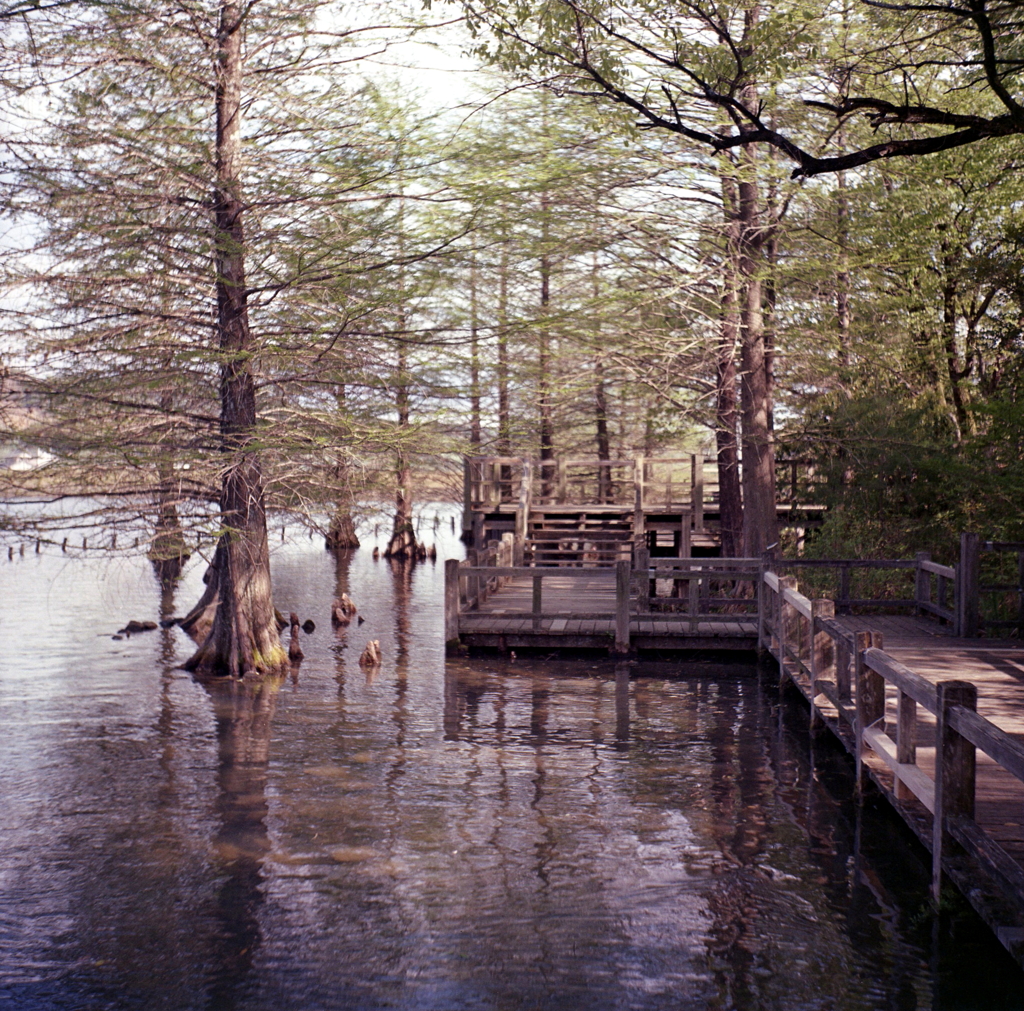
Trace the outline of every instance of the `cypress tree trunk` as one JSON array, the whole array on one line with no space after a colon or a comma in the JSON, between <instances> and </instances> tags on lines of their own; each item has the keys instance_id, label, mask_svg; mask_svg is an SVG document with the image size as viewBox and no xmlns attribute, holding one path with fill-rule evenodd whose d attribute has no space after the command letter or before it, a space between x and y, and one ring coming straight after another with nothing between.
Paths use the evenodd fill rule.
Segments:
<instances>
[{"instance_id":1,"label":"cypress tree trunk","mask_svg":"<svg viewBox=\"0 0 1024 1011\"><path fill-rule=\"evenodd\" d=\"M412 519L411 467L405 451L403 439L409 424L410 409L409 385L406 350L400 343L398 357L398 376L396 386L396 405L398 417L399 443L396 455L396 489L394 523L392 537L384 553L386 557L402 558L416 557L417 545Z\"/></svg>"},{"instance_id":2,"label":"cypress tree trunk","mask_svg":"<svg viewBox=\"0 0 1024 1011\"><path fill-rule=\"evenodd\" d=\"M766 238L762 220L756 149L752 144L740 148L737 191L738 271L741 294L740 320L743 524L743 554L748 557L759 557L768 545L777 541L776 493L772 423L771 356L765 341L764 317L763 246ZM745 14L744 45L750 45L759 21L761 7L754 5ZM742 98L748 109L755 110L759 103L756 82L751 79L743 87Z\"/></svg>"},{"instance_id":3,"label":"cypress tree trunk","mask_svg":"<svg viewBox=\"0 0 1024 1011\"><path fill-rule=\"evenodd\" d=\"M836 178L836 202L838 261L838 269L836 273L836 321L838 333L839 353L839 363L845 370L851 363L851 320L850 297L852 283L849 264L849 209L846 190L846 177L844 172L838 172Z\"/></svg>"},{"instance_id":4,"label":"cypress tree trunk","mask_svg":"<svg viewBox=\"0 0 1024 1011\"><path fill-rule=\"evenodd\" d=\"M778 540L775 498L774 452L771 428L771 403L767 369L763 311L763 284L761 269L763 239L756 172L756 156L751 146L744 146L741 155L741 175L738 186L739 254L738 266L742 292L740 317L743 522L743 552L746 557L759 557L769 544Z\"/></svg>"},{"instance_id":5,"label":"cypress tree trunk","mask_svg":"<svg viewBox=\"0 0 1024 1011\"><path fill-rule=\"evenodd\" d=\"M352 513L352 498L348 475L348 467L340 463L336 469L339 496L325 540L325 547L329 550L344 550L358 548L360 544L356 531Z\"/></svg>"},{"instance_id":6,"label":"cypress tree trunk","mask_svg":"<svg viewBox=\"0 0 1024 1011\"><path fill-rule=\"evenodd\" d=\"M481 442L481 396L480 373L479 334L477 294L477 271L475 257L470 264L470 319L471 333L470 362L470 403L471 409L470 432L470 442L473 453L477 453Z\"/></svg>"},{"instance_id":7,"label":"cypress tree trunk","mask_svg":"<svg viewBox=\"0 0 1024 1011\"><path fill-rule=\"evenodd\" d=\"M549 340L547 315L550 303L550 287L551 265L547 251L549 239L549 226L548 221L549 201L546 191L541 197L542 231L542 254L540 260L540 304L542 321L538 336L538 383L537 387L539 418L539 440L542 501L549 501L554 494L553 439L553 423L549 369L550 364Z\"/></svg>"},{"instance_id":8,"label":"cypress tree trunk","mask_svg":"<svg viewBox=\"0 0 1024 1011\"><path fill-rule=\"evenodd\" d=\"M329 550L342 550L358 548L360 544L356 531L352 514L353 500L348 463L343 459L335 467L335 475L337 494L335 509L325 539L325 547ZM339 384L336 394L336 400L339 413L344 412L346 399L346 389L344 384Z\"/></svg>"},{"instance_id":9,"label":"cypress tree trunk","mask_svg":"<svg viewBox=\"0 0 1024 1011\"><path fill-rule=\"evenodd\" d=\"M216 593L216 609L208 635L185 667L218 675L238 675L281 668L288 660L279 638L271 591L263 477L259 455L255 447L256 397L251 363L254 345L248 325L243 207L240 191L243 12L233 0L222 4L218 37L216 160L214 207L219 343L222 355L220 432L224 463L220 504L222 529L207 587Z\"/></svg>"},{"instance_id":10,"label":"cypress tree trunk","mask_svg":"<svg viewBox=\"0 0 1024 1011\"><path fill-rule=\"evenodd\" d=\"M595 375L595 411L597 452L599 460L609 460L611 452L608 425L607 396L603 361L598 357L595 361L594 371ZM612 502L611 471L609 465L599 465L598 474L598 502L603 504Z\"/></svg>"},{"instance_id":11,"label":"cypress tree trunk","mask_svg":"<svg viewBox=\"0 0 1024 1011\"><path fill-rule=\"evenodd\" d=\"M178 579L189 556L177 509L177 497L174 490L173 471L169 461L160 463L160 488L158 494L158 510L154 533L148 555L157 576L163 586L170 586Z\"/></svg>"},{"instance_id":12,"label":"cypress tree trunk","mask_svg":"<svg viewBox=\"0 0 1024 1011\"><path fill-rule=\"evenodd\" d=\"M737 557L742 547L743 518L737 434L738 412L736 346L740 328L737 267L738 232L736 183L734 178L723 172L721 179L723 204L726 220L726 251L723 263L723 277L720 334L716 374L716 439L722 556Z\"/></svg>"}]
</instances>

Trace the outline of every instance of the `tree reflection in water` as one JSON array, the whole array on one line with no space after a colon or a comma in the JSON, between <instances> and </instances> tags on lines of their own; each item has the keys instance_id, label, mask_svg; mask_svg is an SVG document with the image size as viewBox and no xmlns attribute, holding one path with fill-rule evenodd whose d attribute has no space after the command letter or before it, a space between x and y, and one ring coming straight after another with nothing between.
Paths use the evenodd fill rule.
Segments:
<instances>
[{"instance_id":1,"label":"tree reflection in water","mask_svg":"<svg viewBox=\"0 0 1024 1011\"><path fill-rule=\"evenodd\" d=\"M224 879L216 892L214 914L218 926L211 962L208 1008L232 1009L239 999L262 939L258 915L264 900L263 860L271 847L266 825L268 810L266 791L271 726L282 677L266 676L256 680L206 679L202 682L213 703L218 747L218 794L216 804L219 826L213 843Z\"/></svg>"}]
</instances>

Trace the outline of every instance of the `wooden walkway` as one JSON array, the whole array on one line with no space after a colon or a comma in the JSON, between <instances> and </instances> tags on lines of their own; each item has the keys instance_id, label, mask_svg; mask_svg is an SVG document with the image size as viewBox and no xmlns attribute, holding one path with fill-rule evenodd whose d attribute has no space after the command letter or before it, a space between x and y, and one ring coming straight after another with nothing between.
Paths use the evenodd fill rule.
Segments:
<instances>
[{"instance_id":1,"label":"wooden walkway","mask_svg":"<svg viewBox=\"0 0 1024 1011\"><path fill-rule=\"evenodd\" d=\"M925 551L911 559L691 558L704 515L696 464L692 507L663 514L644 505L642 461L635 469L635 504L632 521L605 508L556 506L543 515L530 508L530 469L524 466L514 521L493 506L473 511L473 547L466 562L445 562L445 639L447 648L599 650L618 656L657 651L756 650L777 660L781 685L794 685L809 702L811 732L830 730L855 759L858 790L873 782L933 855L933 895L938 902L944 880L952 880L1020 965L1024 960L1024 543L998 544L964 533L957 567L935 563ZM810 599L799 592L796 576L777 573L802 568L839 570L837 599ZM985 584L979 576L982 551L1017 551L1020 584ZM851 592L872 582L852 577L857 570L895 570L901 599L859 599ZM1016 618L984 618L979 594L1017 592L1020 612ZM1015 626L1021 640L980 639L979 631Z\"/></svg>"},{"instance_id":2,"label":"wooden walkway","mask_svg":"<svg viewBox=\"0 0 1024 1011\"><path fill-rule=\"evenodd\" d=\"M812 732L829 729L856 760L859 783L872 781L933 855L933 890L937 901L944 878L952 880L1015 958L1024 966L1024 650L1020 641L960 637L950 634L956 611L932 600L929 579L951 580L954 571L926 560L900 564L915 568L915 597L898 603L927 612L918 616L874 614L836 616L833 600L811 600L799 593L795 577L778 575L758 559L651 559L643 548L610 567L587 567L582 558L574 565L539 567L514 566L515 545L510 537L473 563L446 562L445 635L449 647L563 650L597 649L620 655L646 651L761 650L777 660L781 685L793 684L809 702Z\"/></svg>"},{"instance_id":3,"label":"wooden walkway","mask_svg":"<svg viewBox=\"0 0 1024 1011\"><path fill-rule=\"evenodd\" d=\"M967 680L977 688L977 713L1024 746L1024 644L1019 640L987 640L955 638L934 622L924 618L903 618L883 616L860 616L836 619L851 632L868 630L882 634L885 651L934 685L944 680ZM976 757L975 821L1024 868L1024 784L981 750ZM919 706L915 730L916 764L934 782L936 717ZM894 733L897 719L897 700L895 691L887 693L885 722L887 731ZM891 774L880 766L876 771L891 784Z\"/></svg>"},{"instance_id":4,"label":"wooden walkway","mask_svg":"<svg viewBox=\"0 0 1024 1011\"><path fill-rule=\"evenodd\" d=\"M1018 962L1024 967L1024 649L1020 641L953 637L945 627L928 618L869 615L835 617L831 601L811 601L799 594L795 581L764 573L760 641L779 663L780 684L793 684L809 702L812 732L828 728L855 759L859 776L874 783L928 849L933 858L933 891L937 900L944 877L956 885Z\"/></svg>"}]
</instances>

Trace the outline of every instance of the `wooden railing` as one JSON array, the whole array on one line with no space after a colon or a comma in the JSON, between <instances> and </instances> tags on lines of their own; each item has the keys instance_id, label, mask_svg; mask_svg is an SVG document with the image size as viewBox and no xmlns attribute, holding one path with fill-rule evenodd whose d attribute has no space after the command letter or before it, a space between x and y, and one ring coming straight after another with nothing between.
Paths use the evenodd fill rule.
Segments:
<instances>
[{"instance_id":1,"label":"wooden railing","mask_svg":"<svg viewBox=\"0 0 1024 1011\"><path fill-rule=\"evenodd\" d=\"M979 635L991 629L1013 629L1018 637L1024 637L1024 542L982 541L979 535L972 533L962 533L960 540L960 570L959 593L963 602L961 622L964 630L962 634L970 636ZM982 556L986 554L1015 554L1017 558L1016 579L1011 583L982 583L981 578ZM1016 595L1016 615L1012 618L985 617L983 613L982 595Z\"/></svg>"},{"instance_id":2,"label":"wooden railing","mask_svg":"<svg viewBox=\"0 0 1024 1011\"><path fill-rule=\"evenodd\" d=\"M837 592L833 598L837 614L849 614L854 607L877 609L882 608L914 608L917 613L927 613L956 625L957 619L957 568L934 563L929 552L919 552L914 559L779 559L767 558L767 564L773 568L838 569L839 578ZM852 572L858 570L914 570L914 596L910 598L855 598L851 596Z\"/></svg>"},{"instance_id":3,"label":"wooden railing","mask_svg":"<svg viewBox=\"0 0 1024 1011\"><path fill-rule=\"evenodd\" d=\"M677 613L694 634L700 624L720 625L756 619L758 605L757 590L761 568L761 559L702 559L648 558L645 551L638 552L637 568L628 557L617 560L614 565L600 568L513 565L514 540L506 533L500 548L472 554L466 561L448 560L445 564L445 639L450 645L460 638L460 616L477 611L490 595L514 577L532 581L531 608L520 615L531 618L534 630L539 630L544 619L599 620L613 623L615 653L627 653L631 647L630 621L664 619L667 611ZM552 579L599 579L604 575L615 584L614 606L605 611L566 610L563 602L557 611L545 609L544 581ZM657 597L653 590L659 580L671 581L679 594L673 597Z\"/></svg>"},{"instance_id":4,"label":"wooden railing","mask_svg":"<svg viewBox=\"0 0 1024 1011\"><path fill-rule=\"evenodd\" d=\"M569 620L598 620L614 622L614 653L629 652L631 606L630 601L630 580L631 564L629 560L618 561L613 569L566 568L539 566L481 566L450 559L445 562L445 638L448 645L459 640L459 616L476 609L493 589L513 578L529 578L532 583L531 610L522 614L531 617L534 629L539 630L542 621L547 617ZM544 612L543 584L545 579L593 579L606 574L615 578L615 608L608 611L572 611ZM483 591L472 589L478 586L484 587Z\"/></svg>"},{"instance_id":5,"label":"wooden railing","mask_svg":"<svg viewBox=\"0 0 1024 1011\"><path fill-rule=\"evenodd\" d=\"M636 602L635 611L640 618L662 616L667 612L677 612L688 619L691 632L695 632L699 623L728 623L756 617L758 605L756 594L761 567L760 559L746 558L651 558L644 548L637 552L635 569L632 574ZM672 581L671 596L656 596L658 581Z\"/></svg>"},{"instance_id":6,"label":"wooden railing","mask_svg":"<svg viewBox=\"0 0 1024 1011\"><path fill-rule=\"evenodd\" d=\"M911 825L930 843L933 859L933 890L937 898L944 860L950 853L951 840L963 848L1024 907L1024 870L975 819L976 774L975 749L979 749L1024 784L1024 745L977 713L977 689L969 682L949 679L934 684L884 652L882 636L877 631L852 633L834 620L834 601L811 600L799 592L796 579L764 570L761 579L758 643L778 660L781 679L793 682L811 702L812 724L826 722L854 754L860 783L865 767ZM935 770L930 774L917 763L917 706L936 716ZM928 563L919 571L947 579L951 576ZM894 698L894 719L887 720L887 694ZM921 833L921 822L930 815L931 826Z\"/></svg>"}]
</instances>

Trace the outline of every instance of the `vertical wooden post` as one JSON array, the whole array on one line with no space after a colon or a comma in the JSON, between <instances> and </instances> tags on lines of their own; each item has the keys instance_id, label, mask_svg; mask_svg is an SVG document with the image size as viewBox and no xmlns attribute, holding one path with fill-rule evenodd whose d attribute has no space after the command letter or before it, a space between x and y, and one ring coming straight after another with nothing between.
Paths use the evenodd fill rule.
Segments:
<instances>
[{"instance_id":1,"label":"vertical wooden post","mask_svg":"<svg viewBox=\"0 0 1024 1011\"><path fill-rule=\"evenodd\" d=\"M697 633L699 626L700 604L699 594L700 596L700 577L690 568L690 574L687 583L688 605L687 609L690 619L689 628L691 633Z\"/></svg>"},{"instance_id":2,"label":"vertical wooden post","mask_svg":"<svg viewBox=\"0 0 1024 1011\"><path fill-rule=\"evenodd\" d=\"M516 524L515 531L517 564L523 564L528 533L528 528L532 488L532 465L530 459L523 459L521 463L521 475L518 502L516 512Z\"/></svg>"},{"instance_id":3,"label":"vertical wooden post","mask_svg":"<svg viewBox=\"0 0 1024 1011\"><path fill-rule=\"evenodd\" d=\"M472 515L472 548L476 550L482 550L485 546L485 516L484 512L480 510L475 510Z\"/></svg>"},{"instance_id":4,"label":"vertical wooden post","mask_svg":"<svg viewBox=\"0 0 1024 1011\"><path fill-rule=\"evenodd\" d=\"M797 590L798 582L795 576L779 577L779 591L777 597L777 615L776 620L779 654L778 659L780 671L779 683L781 688L788 676L787 665L787 645L792 636L791 627L793 610L792 606L785 601L785 589Z\"/></svg>"},{"instance_id":5,"label":"vertical wooden post","mask_svg":"<svg viewBox=\"0 0 1024 1011\"><path fill-rule=\"evenodd\" d=\"M843 564L840 568L840 581L838 607L837 609L839 614L847 615L851 613L850 599L851 587L851 567Z\"/></svg>"},{"instance_id":6,"label":"vertical wooden post","mask_svg":"<svg viewBox=\"0 0 1024 1011\"><path fill-rule=\"evenodd\" d=\"M459 645L459 572L460 562L456 559L446 559L445 564L445 580L444 615L446 652L453 652Z\"/></svg>"},{"instance_id":7,"label":"vertical wooden post","mask_svg":"<svg viewBox=\"0 0 1024 1011\"><path fill-rule=\"evenodd\" d=\"M897 716L896 739L897 762L904 764L916 764L916 738L917 702L902 690L898 690L897 699ZM896 797L901 800L910 799L915 795L897 775L895 782Z\"/></svg>"},{"instance_id":8,"label":"vertical wooden post","mask_svg":"<svg viewBox=\"0 0 1024 1011\"><path fill-rule=\"evenodd\" d=\"M693 516L693 526L695 531L703 531L704 527L704 457L703 453L691 455L691 505Z\"/></svg>"},{"instance_id":9,"label":"vertical wooden post","mask_svg":"<svg viewBox=\"0 0 1024 1011\"><path fill-rule=\"evenodd\" d=\"M767 570L764 554L759 565L756 589L757 613L757 648L760 655L765 648L765 631L767 588L764 577Z\"/></svg>"},{"instance_id":10,"label":"vertical wooden post","mask_svg":"<svg viewBox=\"0 0 1024 1011\"><path fill-rule=\"evenodd\" d=\"M885 717L885 679L866 665L864 657L865 651L871 648L882 649L883 639L881 633L862 631L856 633L855 662L856 712L856 757L857 789L859 794L863 786L863 758L865 745L863 741L863 734L866 729Z\"/></svg>"},{"instance_id":11,"label":"vertical wooden post","mask_svg":"<svg viewBox=\"0 0 1024 1011\"><path fill-rule=\"evenodd\" d=\"M534 575L532 581L532 626L535 631L539 630L542 612L542 576Z\"/></svg>"},{"instance_id":12,"label":"vertical wooden post","mask_svg":"<svg viewBox=\"0 0 1024 1011\"><path fill-rule=\"evenodd\" d=\"M937 710L935 777L935 812L933 820L933 844L932 893L936 903L940 896L943 852L948 849L950 840L947 830L947 818L959 816L973 818L975 799L975 747L949 726L949 709L957 705L970 710L976 710L977 688L970 682L951 680L937 682Z\"/></svg>"},{"instance_id":13,"label":"vertical wooden post","mask_svg":"<svg viewBox=\"0 0 1024 1011\"><path fill-rule=\"evenodd\" d=\"M562 456L557 460L556 485L556 500L558 504L565 505L567 498L567 472L566 461Z\"/></svg>"},{"instance_id":14,"label":"vertical wooden post","mask_svg":"<svg viewBox=\"0 0 1024 1011\"><path fill-rule=\"evenodd\" d=\"M840 699L846 701L850 700L852 696L851 687L851 648L847 638L843 637L836 642L836 676L837 694Z\"/></svg>"},{"instance_id":15,"label":"vertical wooden post","mask_svg":"<svg viewBox=\"0 0 1024 1011\"><path fill-rule=\"evenodd\" d=\"M465 457L463 461L463 508L462 525L464 540L472 528L473 515L472 474L473 458Z\"/></svg>"},{"instance_id":16,"label":"vertical wooden post","mask_svg":"<svg viewBox=\"0 0 1024 1011\"><path fill-rule=\"evenodd\" d=\"M772 651L771 634L768 628L769 615L768 610L770 602L769 589L765 581L765 572L774 571L774 549L765 549L760 562L756 592L758 620L758 650Z\"/></svg>"},{"instance_id":17,"label":"vertical wooden post","mask_svg":"<svg viewBox=\"0 0 1024 1011\"><path fill-rule=\"evenodd\" d=\"M635 567L638 577L638 594L637 609L639 613L646 613L650 611L650 602L653 580L649 579L650 561L650 551L645 547L637 549L635 555Z\"/></svg>"},{"instance_id":18,"label":"vertical wooden post","mask_svg":"<svg viewBox=\"0 0 1024 1011\"><path fill-rule=\"evenodd\" d=\"M958 576L958 583L956 596L957 624L954 634L963 637L976 637L979 633L979 611L980 539L978 534L965 532L960 536L960 561L957 568Z\"/></svg>"},{"instance_id":19,"label":"vertical wooden post","mask_svg":"<svg viewBox=\"0 0 1024 1011\"><path fill-rule=\"evenodd\" d=\"M827 599L818 599L811 602L812 615L810 623L811 633L811 657L810 728L813 733L825 726L815 702L818 695L817 683L818 679L835 678L835 652L831 635L818 627L820 619L833 618L835 611L834 601Z\"/></svg>"},{"instance_id":20,"label":"vertical wooden post","mask_svg":"<svg viewBox=\"0 0 1024 1011\"><path fill-rule=\"evenodd\" d=\"M465 583L466 589L464 597L467 610L473 609L477 607L479 603L479 577L471 575L465 577ZM469 567L476 567L478 563L478 551L474 548L469 548L466 553L466 565Z\"/></svg>"},{"instance_id":21,"label":"vertical wooden post","mask_svg":"<svg viewBox=\"0 0 1024 1011\"><path fill-rule=\"evenodd\" d=\"M628 653L630 646L630 598L631 564L628 560L621 560L616 563L616 604L614 652L618 654Z\"/></svg>"},{"instance_id":22,"label":"vertical wooden post","mask_svg":"<svg viewBox=\"0 0 1024 1011\"><path fill-rule=\"evenodd\" d=\"M918 605L917 614L925 614L929 612L920 605L930 602L931 596L931 575L921 567L921 562L931 560L931 553L926 551L916 552L915 559L915 599Z\"/></svg>"},{"instance_id":23,"label":"vertical wooden post","mask_svg":"<svg viewBox=\"0 0 1024 1011\"><path fill-rule=\"evenodd\" d=\"M692 533L691 531L693 519L691 510L683 508L681 518L681 532L679 554L679 558L687 558L692 557Z\"/></svg>"},{"instance_id":24,"label":"vertical wooden post","mask_svg":"<svg viewBox=\"0 0 1024 1011\"><path fill-rule=\"evenodd\" d=\"M832 637L828 632L817 627L816 619L833 619L835 610L834 603L831 599L817 599L812 602L812 674L814 678L835 678L835 654Z\"/></svg>"}]
</instances>

